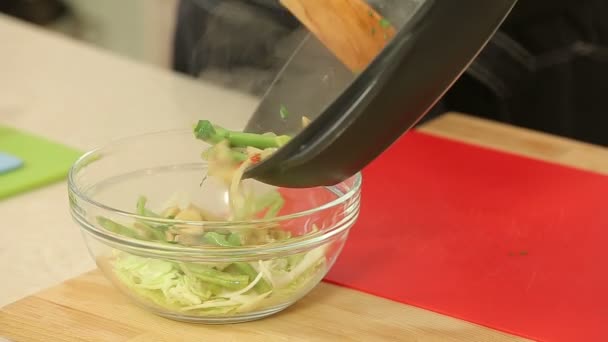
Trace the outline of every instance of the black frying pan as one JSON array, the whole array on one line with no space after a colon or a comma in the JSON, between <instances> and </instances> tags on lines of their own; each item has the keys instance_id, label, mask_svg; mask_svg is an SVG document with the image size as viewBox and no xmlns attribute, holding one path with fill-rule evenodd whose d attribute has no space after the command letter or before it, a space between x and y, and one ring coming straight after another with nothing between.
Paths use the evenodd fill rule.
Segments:
<instances>
[{"instance_id":1,"label":"black frying pan","mask_svg":"<svg viewBox=\"0 0 608 342\"><path fill-rule=\"evenodd\" d=\"M330 104L304 129L269 158L247 170L245 176L273 185L285 187L306 187L334 185L350 177L364 168L418 122L462 74L486 44L515 5L516 0L430 0L407 25L403 27L373 62ZM247 127L253 127L260 118L254 115Z\"/></svg>"}]
</instances>

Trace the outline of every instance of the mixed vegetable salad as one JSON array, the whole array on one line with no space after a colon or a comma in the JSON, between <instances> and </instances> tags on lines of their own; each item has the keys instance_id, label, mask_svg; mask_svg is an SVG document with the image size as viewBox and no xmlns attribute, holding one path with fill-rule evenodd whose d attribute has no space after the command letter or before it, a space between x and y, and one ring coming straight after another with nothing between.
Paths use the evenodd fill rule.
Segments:
<instances>
[{"instance_id":1,"label":"mixed vegetable salad","mask_svg":"<svg viewBox=\"0 0 608 342\"><path fill-rule=\"evenodd\" d=\"M235 315L268 308L295 300L319 282L327 270L326 245L308 251L272 259L241 262L208 263L184 262L143 257L116 250L109 263L117 280L133 294L166 310L185 314L202 316ZM290 232L282 228L279 223L264 223L240 230L204 227L204 221L245 221L263 218L270 219L278 215L284 204L284 199L276 189L259 196L242 184L241 179L245 168L267 157L288 141L291 137L272 134L254 134L230 131L201 119L194 129L194 136L212 145L201 154L208 164L207 177L212 177L224 183L229 193L229 212L223 217L191 204L185 206L171 205L158 212L149 209L146 196L141 196L135 204L137 214L142 218L130 224L123 224L104 217L97 217L97 223L108 231L134 239L191 247L218 248L233 248L247 246L257 246L292 239ZM159 219L172 219L166 224L152 223L144 218Z\"/></svg>"}]
</instances>

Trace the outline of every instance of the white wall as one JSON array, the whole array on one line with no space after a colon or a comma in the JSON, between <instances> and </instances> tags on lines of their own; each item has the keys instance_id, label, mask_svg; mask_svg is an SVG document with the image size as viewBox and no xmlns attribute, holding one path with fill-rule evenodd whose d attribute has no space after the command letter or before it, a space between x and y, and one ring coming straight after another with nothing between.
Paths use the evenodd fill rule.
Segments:
<instances>
[{"instance_id":1,"label":"white wall","mask_svg":"<svg viewBox=\"0 0 608 342\"><path fill-rule=\"evenodd\" d=\"M80 38L91 43L128 57L163 67L168 67L170 62L170 54L175 18L175 11L178 0L65 0L75 13Z\"/></svg>"}]
</instances>

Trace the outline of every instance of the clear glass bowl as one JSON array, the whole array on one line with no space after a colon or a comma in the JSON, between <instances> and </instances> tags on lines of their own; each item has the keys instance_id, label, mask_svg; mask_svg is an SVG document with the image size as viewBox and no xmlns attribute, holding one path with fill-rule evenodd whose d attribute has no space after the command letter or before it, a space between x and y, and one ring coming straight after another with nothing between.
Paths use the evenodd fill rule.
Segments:
<instances>
[{"instance_id":1,"label":"clear glass bowl","mask_svg":"<svg viewBox=\"0 0 608 342\"><path fill-rule=\"evenodd\" d=\"M191 130L154 133L123 139L87 153L75 163L69 175L69 194L71 214L80 227L91 255L106 277L121 291L141 306L158 315L177 320L204 323L230 323L254 320L279 312L303 297L321 281L336 260L359 213L361 175L357 174L350 179L334 186L304 189L279 189L251 180L246 181L256 193L262 195L270 190L278 190L286 203L279 215L271 219L262 218L246 221L227 221L219 219L228 209L228 191L225 185L210 178L204 181L207 167L199 155L208 145L194 139ZM143 206L147 210L159 213L167 208L196 209L203 208L207 221L201 221L197 218L142 214ZM222 240L248 232L249 243L239 246L222 246ZM292 237L256 243L255 236L261 235L265 237L279 235ZM218 247L204 244L208 234L221 238ZM160 234L156 240L149 238L155 234Z\"/></svg>"}]
</instances>

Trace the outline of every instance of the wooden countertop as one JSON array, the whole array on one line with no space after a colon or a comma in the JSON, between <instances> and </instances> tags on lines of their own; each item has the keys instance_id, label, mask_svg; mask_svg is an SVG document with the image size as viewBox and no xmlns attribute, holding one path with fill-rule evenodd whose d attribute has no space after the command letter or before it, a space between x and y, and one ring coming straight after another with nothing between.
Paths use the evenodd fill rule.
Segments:
<instances>
[{"instance_id":1,"label":"wooden countertop","mask_svg":"<svg viewBox=\"0 0 608 342\"><path fill-rule=\"evenodd\" d=\"M303 341L328 340L383 341L525 341L527 340L453 318L352 290L324 283L320 284L314 291L294 306L279 314L260 321L226 326L193 325L166 320L139 309L114 289L99 271L93 271L6 306L0 313L0 335L18 341L201 341L224 341L229 340L270 341L278 340ZM455 113L450 113L418 129L424 132L531 157L608 174L608 149L478 119Z\"/></svg>"}]
</instances>

